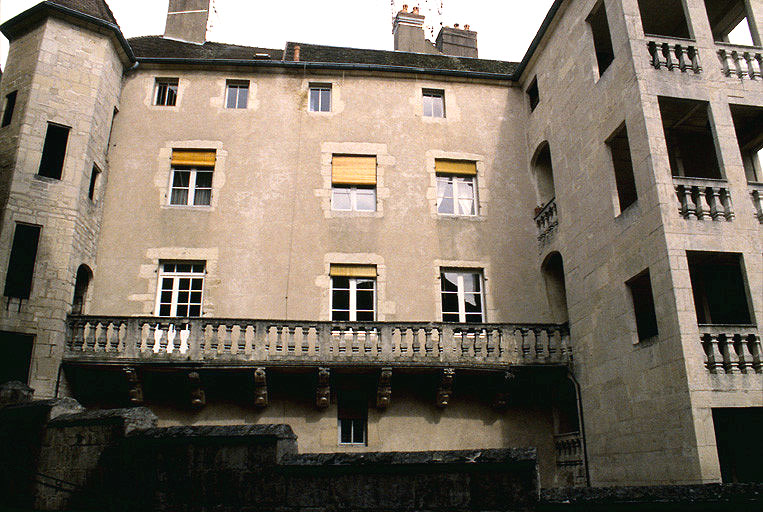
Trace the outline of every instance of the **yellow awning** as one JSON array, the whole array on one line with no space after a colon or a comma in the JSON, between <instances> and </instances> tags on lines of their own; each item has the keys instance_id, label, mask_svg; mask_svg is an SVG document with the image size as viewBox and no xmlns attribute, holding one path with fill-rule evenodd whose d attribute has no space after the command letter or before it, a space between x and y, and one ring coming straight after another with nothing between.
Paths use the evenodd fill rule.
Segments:
<instances>
[{"instance_id":1,"label":"yellow awning","mask_svg":"<svg viewBox=\"0 0 763 512\"><path fill-rule=\"evenodd\" d=\"M376 185L376 156L338 156L334 155L332 159L332 184L337 185L349 185L372 186Z\"/></svg>"},{"instance_id":2,"label":"yellow awning","mask_svg":"<svg viewBox=\"0 0 763 512\"><path fill-rule=\"evenodd\" d=\"M171 163L173 166L196 167L214 167L216 160L216 154L215 150L196 150L174 149L172 153L172 158Z\"/></svg>"},{"instance_id":3,"label":"yellow awning","mask_svg":"<svg viewBox=\"0 0 763 512\"><path fill-rule=\"evenodd\" d=\"M330 264L330 275L333 277L344 277L367 278L376 278L377 276L376 265L343 264Z\"/></svg>"},{"instance_id":4,"label":"yellow awning","mask_svg":"<svg viewBox=\"0 0 763 512\"><path fill-rule=\"evenodd\" d=\"M459 175L466 176L476 176L477 173L476 162L472 161L440 159L435 159L435 170L437 174Z\"/></svg>"}]
</instances>

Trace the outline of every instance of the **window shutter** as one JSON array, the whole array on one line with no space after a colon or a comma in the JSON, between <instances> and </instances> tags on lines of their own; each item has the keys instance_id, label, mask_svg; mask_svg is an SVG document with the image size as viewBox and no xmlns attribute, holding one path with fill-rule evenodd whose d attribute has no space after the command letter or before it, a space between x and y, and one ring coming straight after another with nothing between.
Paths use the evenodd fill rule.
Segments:
<instances>
[{"instance_id":1,"label":"window shutter","mask_svg":"<svg viewBox=\"0 0 763 512\"><path fill-rule=\"evenodd\" d=\"M337 185L376 186L376 156L333 156L332 163L332 184Z\"/></svg>"},{"instance_id":2,"label":"window shutter","mask_svg":"<svg viewBox=\"0 0 763 512\"><path fill-rule=\"evenodd\" d=\"M215 150L190 150L174 149L172 153L172 159L171 164L174 166L201 168L214 168L216 161L216 154Z\"/></svg>"},{"instance_id":3,"label":"window shutter","mask_svg":"<svg viewBox=\"0 0 763 512\"><path fill-rule=\"evenodd\" d=\"M472 161L439 159L435 159L435 170L437 174L442 174L466 176L476 176L477 172L476 166L476 162Z\"/></svg>"},{"instance_id":4,"label":"window shutter","mask_svg":"<svg viewBox=\"0 0 763 512\"><path fill-rule=\"evenodd\" d=\"M366 278L375 279L377 276L376 265L339 264L331 264L330 269L330 275L333 277L343 277Z\"/></svg>"}]
</instances>

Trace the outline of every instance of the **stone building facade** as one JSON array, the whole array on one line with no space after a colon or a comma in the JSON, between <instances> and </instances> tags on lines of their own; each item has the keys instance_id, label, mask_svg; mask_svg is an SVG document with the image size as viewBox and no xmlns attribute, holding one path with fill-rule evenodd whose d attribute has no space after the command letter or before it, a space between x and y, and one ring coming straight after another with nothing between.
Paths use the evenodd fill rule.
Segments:
<instances>
[{"instance_id":1,"label":"stone building facade","mask_svg":"<svg viewBox=\"0 0 763 512\"><path fill-rule=\"evenodd\" d=\"M402 9L393 22L395 52L290 43L275 50L205 42L208 1L170 0L166 35L126 39L103 0L54 0L39 4L0 27L11 45L2 79L0 276L5 283L0 329L7 360L0 379L26 380L39 398L73 396L88 408L146 405L162 425L289 424L307 453L536 447L542 486L699 483L761 480L759 461L763 384L759 320L763 315L763 75L763 7L755 0L556 0L522 63L477 59L477 34L468 27L446 27L434 44L425 39L419 10Z\"/></svg>"}]
</instances>

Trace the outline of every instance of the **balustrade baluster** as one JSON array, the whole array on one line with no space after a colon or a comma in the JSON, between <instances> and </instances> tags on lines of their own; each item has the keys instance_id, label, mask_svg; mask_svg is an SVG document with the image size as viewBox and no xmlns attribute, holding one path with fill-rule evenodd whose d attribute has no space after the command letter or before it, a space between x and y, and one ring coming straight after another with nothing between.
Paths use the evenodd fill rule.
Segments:
<instances>
[{"instance_id":1,"label":"balustrade baluster","mask_svg":"<svg viewBox=\"0 0 763 512\"><path fill-rule=\"evenodd\" d=\"M706 187L697 187L696 191L697 197L695 204L696 210L696 215L699 220L702 220L710 217L707 198L706 197Z\"/></svg>"},{"instance_id":2,"label":"balustrade baluster","mask_svg":"<svg viewBox=\"0 0 763 512\"><path fill-rule=\"evenodd\" d=\"M746 339L751 356L752 360L752 366L756 373L763 373L763 352L761 349L761 345L758 338L755 334L749 334Z\"/></svg>"},{"instance_id":3,"label":"balustrade baluster","mask_svg":"<svg viewBox=\"0 0 763 512\"><path fill-rule=\"evenodd\" d=\"M662 53L664 57L664 63L668 70L673 70L675 66L673 59L671 46L667 43L662 43Z\"/></svg>"},{"instance_id":4,"label":"balustrade baluster","mask_svg":"<svg viewBox=\"0 0 763 512\"><path fill-rule=\"evenodd\" d=\"M763 223L763 195L759 189L753 189L751 193L753 200L754 207L756 211L756 216L759 222Z\"/></svg>"},{"instance_id":5,"label":"balustrade baluster","mask_svg":"<svg viewBox=\"0 0 763 512\"><path fill-rule=\"evenodd\" d=\"M681 72L685 72L688 66L687 65L683 46L680 44L675 44L675 53L677 57L678 64L677 65Z\"/></svg>"},{"instance_id":6,"label":"balustrade baluster","mask_svg":"<svg viewBox=\"0 0 763 512\"><path fill-rule=\"evenodd\" d=\"M721 196L721 201L723 205L725 218L729 221L734 219L735 215L731 198L730 191L727 189L723 189Z\"/></svg>"},{"instance_id":7,"label":"balustrade baluster","mask_svg":"<svg viewBox=\"0 0 763 512\"><path fill-rule=\"evenodd\" d=\"M724 334L719 335L719 346L723 359L725 373L730 374L735 374L740 373L738 357L734 346L733 339L728 337L725 333Z\"/></svg>"},{"instance_id":8,"label":"balustrade baluster","mask_svg":"<svg viewBox=\"0 0 763 512\"><path fill-rule=\"evenodd\" d=\"M545 361L547 359L547 355L548 335L547 331L543 328L538 327L534 329L536 342L535 347L535 360L539 362Z\"/></svg>"},{"instance_id":9,"label":"balustrade baluster","mask_svg":"<svg viewBox=\"0 0 763 512\"><path fill-rule=\"evenodd\" d=\"M240 345L241 329L237 322L230 327L230 355L236 355L240 350Z\"/></svg>"},{"instance_id":10,"label":"balustrade baluster","mask_svg":"<svg viewBox=\"0 0 763 512\"><path fill-rule=\"evenodd\" d=\"M719 217L723 216L725 219L725 212L723 206L721 202L721 189L717 187L711 187L709 190L708 200L710 207L710 215L713 220L719 220Z\"/></svg>"},{"instance_id":11,"label":"balustrade baluster","mask_svg":"<svg viewBox=\"0 0 763 512\"><path fill-rule=\"evenodd\" d=\"M731 67L729 63L729 56L725 49L719 49L718 54L722 67L722 71L725 76L731 76Z\"/></svg>"},{"instance_id":12,"label":"balustrade baluster","mask_svg":"<svg viewBox=\"0 0 763 512\"><path fill-rule=\"evenodd\" d=\"M748 340L740 334L735 334L733 337L733 348L736 350L738 358L738 366L741 372L746 374L753 366L752 355L749 350L748 344Z\"/></svg>"},{"instance_id":13,"label":"balustrade baluster","mask_svg":"<svg viewBox=\"0 0 763 512\"><path fill-rule=\"evenodd\" d=\"M661 61L660 60L658 47L657 43L653 41L649 41L647 44L647 48L650 56L651 65L656 69L660 69L661 65Z\"/></svg>"},{"instance_id":14,"label":"balustrade baluster","mask_svg":"<svg viewBox=\"0 0 763 512\"><path fill-rule=\"evenodd\" d=\"M720 348L718 336L707 333L701 337L707 358L706 365L711 374L724 373L725 371L723 355Z\"/></svg>"},{"instance_id":15,"label":"balustrade baluster","mask_svg":"<svg viewBox=\"0 0 763 512\"><path fill-rule=\"evenodd\" d=\"M734 62L736 73L738 77L743 79L747 74L746 70L742 67L742 63L743 59L740 56L739 52L734 49L731 53Z\"/></svg>"}]
</instances>

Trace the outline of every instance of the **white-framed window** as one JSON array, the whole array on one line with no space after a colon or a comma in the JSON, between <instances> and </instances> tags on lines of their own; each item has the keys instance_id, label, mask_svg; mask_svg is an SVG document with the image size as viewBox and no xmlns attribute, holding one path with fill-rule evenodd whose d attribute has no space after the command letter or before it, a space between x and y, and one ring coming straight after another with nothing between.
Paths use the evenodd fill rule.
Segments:
<instances>
[{"instance_id":1,"label":"white-framed window","mask_svg":"<svg viewBox=\"0 0 763 512\"><path fill-rule=\"evenodd\" d=\"M367 445L367 434L368 400L359 393L345 392L340 391L338 399L338 445L346 445L363 446Z\"/></svg>"},{"instance_id":2,"label":"white-framed window","mask_svg":"<svg viewBox=\"0 0 763 512\"><path fill-rule=\"evenodd\" d=\"M476 181L475 176L437 175L437 208L438 214L447 215L472 216L476 215Z\"/></svg>"},{"instance_id":3,"label":"white-framed window","mask_svg":"<svg viewBox=\"0 0 763 512\"><path fill-rule=\"evenodd\" d=\"M484 306L483 279L482 272L477 270L441 269L441 284L442 313L444 322L479 323L485 322Z\"/></svg>"},{"instance_id":4,"label":"white-framed window","mask_svg":"<svg viewBox=\"0 0 763 512\"><path fill-rule=\"evenodd\" d=\"M154 105L159 106L175 106L177 101L178 89L178 84L179 82L177 78L157 78L155 82L154 101Z\"/></svg>"},{"instance_id":5,"label":"white-framed window","mask_svg":"<svg viewBox=\"0 0 763 512\"><path fill-rule=\"evenodd\" d=\"M160 264L156 306L157 316L166 317L200 317L202 312L203 292L205 269L205 262L162 262Z\"/></svg>"},{"instance_id":6,"label":"white-framed window","mask_svg":"<svg viewBox=\"0 0 763 512\"><path fill-rule=\"evenodd\" d=\"M423 115L426 117L445 118L445 113L444 92L443 90L423 89L422 93L423 95Z\"/></svg>"},{"instance_id":7,"label":"white-framed window","mask_svg":"<svg viewBox=\"0 0 763 512\"><path fill-rule=\"evenodd\" d=\"M374 321L376 316L376 281L375 276L376 268L372 266L332 265L331 272L331 321Z\"/></svg>"},{"instance_id":8,"label":"white-framed window","mask_svg":"<svg viewBox=\"0 0 763 512\"><path fill-rule=\"evenodd\" d=\"M335 185L332 188L332 210L339 211L366 211L371 212L376 211L376 189L373 187L362 187Z\"/></svg>"},{"instance_id":9,"label":"white-framed window","mask_svg":"<svg viewBox=\"0 0 763 512\"><path fill-rule=\"evenodd\" d=\"M212 181L213 170L207 169L182 168L172 167L172 181L170 199L169 205L205 206L209 206L211 201Z\"/></svg>"},{"instance_id":10,"label":"white-framed window","mask_svg":"<svg viewBox=\"0 0 763 512\"><path fill-rule=\"evenodd\" d=\"M228 81L226 87L226 108L231 109L246 109L248 105L249 83L248 81Z\"/></svg>"},{"instance_id":11,"label":"white-framed window","mask_svg":"<svg viewBox=\"0 0 763 512\"><path fill-rule=\"evenodd\" d=\"M331 112L331 84L310 84L309 89L309 111L314 112Z\"/></svg>"}]
</instances>

